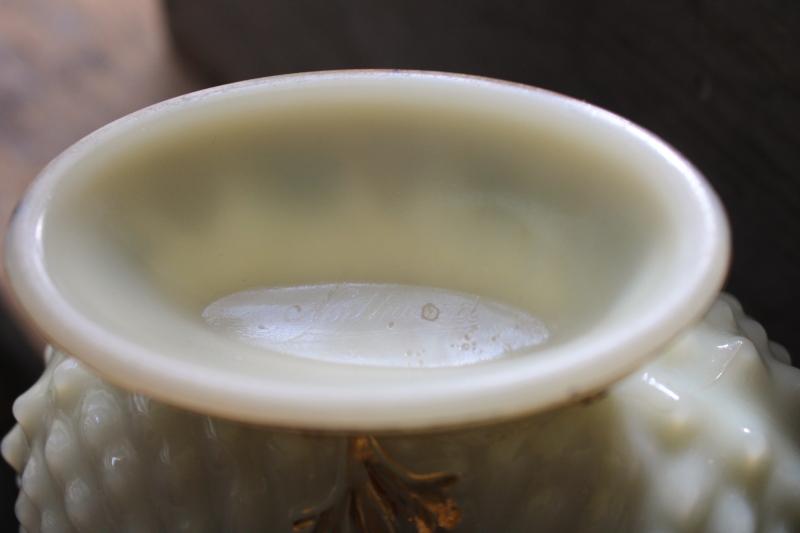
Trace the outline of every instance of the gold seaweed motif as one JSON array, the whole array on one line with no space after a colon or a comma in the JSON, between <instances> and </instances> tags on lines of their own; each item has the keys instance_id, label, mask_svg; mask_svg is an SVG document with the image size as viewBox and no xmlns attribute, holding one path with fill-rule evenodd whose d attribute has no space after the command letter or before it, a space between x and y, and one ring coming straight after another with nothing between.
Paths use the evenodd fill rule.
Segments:
<instances>
[{"instance_id":1,"label":"gold seaweed motif","mask_svg":"<svg viewBox=\"0 0 800 533\"><path fill-rule=\"evenodd\" d=\"M433 533L453 530L461 520L461 512L455 501L446 492L458 480L457 475L439 472L421 474L410 471L387 456L377 439L370 436L351 437L348 442L346 481L343 489L335 491L329 501L314 508L306 509L293 524L293 532L298 533Z\"/></svg>"}]
</instances>

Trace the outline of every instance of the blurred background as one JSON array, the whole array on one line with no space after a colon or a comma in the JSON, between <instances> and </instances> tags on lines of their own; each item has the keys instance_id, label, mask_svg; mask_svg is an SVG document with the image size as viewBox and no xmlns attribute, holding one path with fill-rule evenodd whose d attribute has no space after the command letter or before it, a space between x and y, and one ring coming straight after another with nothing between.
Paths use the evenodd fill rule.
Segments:
<instances>
[{"instance_id":1,"label":"blurred background","mask_svg":"<svg viewBox=\"0 0 800 533\"><path fill-rule=\"evenodd\" d=\"M114 119L149 104L196 89L242 79L299 71L366 67L430 69L478 74L536 85L583 99L629 118L660 135L695 163L713 184L730 214L734 239L734 259L727 287L766 328L771 338L789 348L796 366L800 360L800 336L796 329L800 303L800 3L795 0L675 0L660 3L631 0L225 0L0 0L0 235L4 233L12 209L28 183L51 158L84 135ZM41 339L25 325L11 295L4 273L0 273L0 435L12 427L11 402L33 383L41 369ZM16 530L13 508L16 488L12 471L3 461L0 467L0 531Z\"/></svg>"}]
</instances>

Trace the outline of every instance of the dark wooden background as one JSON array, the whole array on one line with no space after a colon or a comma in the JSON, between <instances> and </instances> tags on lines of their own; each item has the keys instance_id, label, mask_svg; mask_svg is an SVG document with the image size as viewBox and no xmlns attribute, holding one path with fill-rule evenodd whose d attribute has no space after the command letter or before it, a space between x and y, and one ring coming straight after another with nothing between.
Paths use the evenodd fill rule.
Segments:
<instances>
[{"instance_id":1,"label":"dark wooden background","mask_svg":"<svg viewBox=\"0 0 800 533\"><path fill-rule=\"evenodd\" d=\"M199 87L259 76L308 70L360 67L416 68L472 73L529 83L581 98L616 112L656 132L692 160L711 181L729 211L734 234L734 258L727 288L743 301L746 310L764 324L771 338L788 346L798 364L800 337L796 332L800 302L800 2L793 0L673 0L665 3L628 0L164 0L168 21L156 0L4 0L0 2L0 233L22 188L44 163L85 133L138 107ZM2 318L14 314L13 302L8 298L0 317L0 433L11 426L10 401L34 380L40 365L31 347L41 342L16 321ZM14 487L10 470L3 464L0 497L0 531L12 531Z\"/></svg>"}]
</instances>

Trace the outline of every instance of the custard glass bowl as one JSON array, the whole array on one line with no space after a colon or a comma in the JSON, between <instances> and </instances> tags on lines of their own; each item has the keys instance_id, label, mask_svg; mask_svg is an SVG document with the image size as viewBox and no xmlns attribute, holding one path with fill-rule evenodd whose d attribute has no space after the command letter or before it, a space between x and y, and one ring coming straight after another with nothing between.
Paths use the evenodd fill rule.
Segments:
<instances>
[{"instance_id":1,"label":"custard glass bowl","mask_svg":"<svg viewBox=\"0 0 800 533\"><path fill-rule=\"evenodd\" d=\"M663 142L626 120L582 102L534 88L468 76L425 72L341 71L265 78L189 94L124 117L73 146L41 172L15 214L6 246L12 290L49 341L44 374L14 405L15 427L2 442L2 456L20 473L16 515L28 532L165 531L422 532L551 531L792 532L800 522L800 372L731 296L717 294L728 264L728 227L718 200L697 171ZM537 342L515 344L502 335L487 334L481 316L500 318L512 331L518 314ZM410 356L396 349L428 335L451 343Z\"/></svg>"},{"instance_id":2,"label":"custard glass bowl","mask_svg":"<svg viewBox=\"0 0 800 533\"><path fill-rule=\"evenodd\" d=\"M161 103L123 118L86 137L51 163L36 179L14 217L7 243L8 272L17 297L51 343L78 357L111 383L177 406L227 418L282 427L323 430L396 431L470 425L521 416L594 395L631 372L704 314L720 288L728 262L728 229L719 201L695 169L662 141L624 119L580 101L535 88L463 75L401 71L340 71L291 75L254 80L202 91ZM224 295L254 287L350 282L396 283L445 288L513 304L548 323L551 334L546 344L477 363L402 368L376 356L367 361L325 361L264 350L220 334L201 319L203 308Z\"/></svg>"}]
</instances>

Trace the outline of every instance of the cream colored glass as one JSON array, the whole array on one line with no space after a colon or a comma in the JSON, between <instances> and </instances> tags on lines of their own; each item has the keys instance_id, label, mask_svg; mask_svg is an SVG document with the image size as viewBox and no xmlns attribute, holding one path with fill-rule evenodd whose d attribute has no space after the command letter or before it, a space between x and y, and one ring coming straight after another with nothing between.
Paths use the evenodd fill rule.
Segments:
<instances>
[{"instance_id":1,"label":"cream colored glass","mask_svg":"<svg viewBox=\"0 0 800 533\"><path fill-rule=\"evenodd\" d=\"M190 94L125 117L77 143L41 173L17 211L7 242L11 284L31 318L57 348L45 376L15 408L20 425L5 441L4 456L24 474L18 514L26 528L97 530L123 521L130 530L328 530L347 522L358 530L527 531L536 523L547 529L728 530L729 524L766 524L789 531L798 516L785 499L798 491L797 427L782 415L797 404L797 371L776 360L764 337L728 299L697 325L716 298L728 264L728 228L717 198L694 168L657 138L619 117L580 102L538 89L473 77L423 72L346 71L267 78Z\"/></svg>"}]
</instances>

